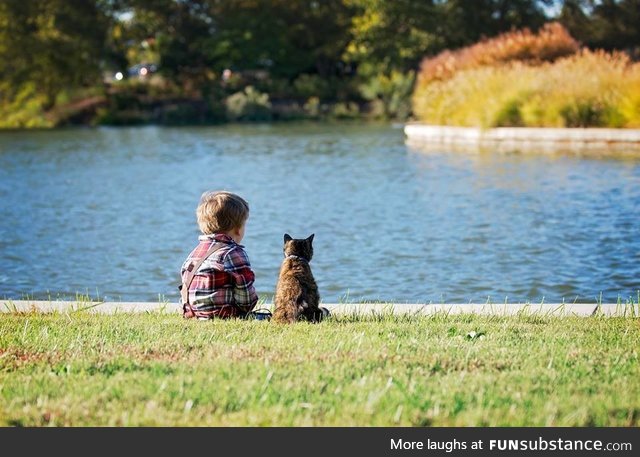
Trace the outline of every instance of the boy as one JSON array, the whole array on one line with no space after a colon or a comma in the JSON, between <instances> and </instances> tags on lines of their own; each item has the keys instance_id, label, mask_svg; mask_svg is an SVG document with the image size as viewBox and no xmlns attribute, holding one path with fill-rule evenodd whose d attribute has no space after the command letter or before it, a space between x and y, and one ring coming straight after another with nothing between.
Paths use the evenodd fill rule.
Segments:
<instances>
[{"instance_id":1,"label":"boy","mask_svg":"<svg viewBox=\"0 0 640 457\"><path fill-rule=\"evenodd\" d=\"M202 234L199 238L199 244L189 255L182 267L181 301L185 318L196 317L200 319L243 317L250 315L258 300L254 285L255 277L243 245L239 244L244 237L246 221L249 215L249 206L245 200L229 191L204 192L197 208L197 221Z\"/></svg>"}]
</instances>

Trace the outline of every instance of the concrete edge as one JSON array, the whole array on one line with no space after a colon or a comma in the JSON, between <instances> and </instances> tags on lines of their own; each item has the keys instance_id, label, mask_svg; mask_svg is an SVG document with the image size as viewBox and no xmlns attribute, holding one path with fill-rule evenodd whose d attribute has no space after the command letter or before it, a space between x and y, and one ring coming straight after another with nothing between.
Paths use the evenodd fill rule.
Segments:
<instances>
[{"instance_id":1,"label":"concrete edge","mask_svg":"<svg viewBox=\"0 0 640 457\"><path fill-rule=\"evenodd\" d=\"M419 149L436 150L446 148L470 150L521 151L558 152L567 151L601 155L611 153L632 157L640 157L640 129L584 128L531 128L527 127L482 129L475 127L462 127L433 125L418 123L408 123L403 126L408 145Z\"/></svg>"},{"instance_id":2,"label":"concrete edge","mask_svg":"<svg viewBox=\"0 0 640 457\"><path fill-rule=\"evenodd\" d=\"M534 315L545 316L573 316L640 317L640 306L636 304L591 304L579 303L563 304L559 303L541 304L418 304L365 303L361 304L348 303L344 304L321 303L336 315L374 315L378 316L391 315L444 315L473 314L503 316ZM177 314L181 311L178 303L131 302L40 301L36 300L0 300L0 313L59 312L63 313L76 312L86 312L103 314L126 313L161 312ZM271 303L265 305L271 308Z\"/></svg>"}]
</instances>

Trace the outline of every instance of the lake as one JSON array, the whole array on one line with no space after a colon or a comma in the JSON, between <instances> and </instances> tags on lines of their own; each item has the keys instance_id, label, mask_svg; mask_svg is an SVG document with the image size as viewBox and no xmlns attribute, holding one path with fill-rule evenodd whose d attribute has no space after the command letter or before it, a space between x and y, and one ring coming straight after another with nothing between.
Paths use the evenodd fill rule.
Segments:
<instances>
[{"instance_id":1,"label":"lake","mask_svg":"<svg viewBox=\"0 0 640 457\"><path fill-rule=\"evenodd\" d=\"M563 155L427 152L407 148L401 125L333 124L234 125L192 128L153 127L73 129L0 133L0 299L67 299L79 294L111 301L178 301L179 267L198 239L195 209L203 191L223 188L240 194L251 206L244 243L256 274L256 290L270 301L276 284L285 232L299 238L315 233L312 267L324 303L388 300L397 303L500 303L579 302L639 300L640 278L640 160L590 159Z\"/></svg>"}]
</instances>

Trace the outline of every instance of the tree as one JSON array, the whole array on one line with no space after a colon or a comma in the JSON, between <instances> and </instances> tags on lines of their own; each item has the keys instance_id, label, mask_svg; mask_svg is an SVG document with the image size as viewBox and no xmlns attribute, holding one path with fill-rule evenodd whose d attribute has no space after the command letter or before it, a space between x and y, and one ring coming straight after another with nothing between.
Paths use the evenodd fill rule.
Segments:
<instances>
[{"instance_id":1,"label":"tree","mask_svg":"<svg viewBox=\"0 0 640 457\"><path fill-rule=\"evenodd\" d=\"M4 87L4 98L9 99L13 97L26 85L35 86L37 92L44 95L44 110L52 107L59 92L66 89L84 85L92 85L101 80L101 64L105 48L105 39L109 21L98 3L94 1L72 2L61 0L51 0L40 2L35 2L20 0L6 0L0 3L0 81Z\"/></svg>"},{"instance_id":2,"label":"tree","mask_svg":"<svg viewBox=\"0 0 640 457\"><path fill-rule=\"evenodd\" d=\"M436 32L439 19L438 10L434 1L428 0L417 2L409 0L398 0L391 2L383 0L344 0L357 11L352 19L351 32L352 38L346 50L346 58L361 67L361 73L371 74L381 72L388 74L395 70L406 71L415 68L424 55L439 51L447 43Z\"/></svg>"},{"instance_id":3,"label":"tree","mask_svg":"<svg viewBox=\"0 0 640 457\"><path fill-rule=\"evenodd\" d=\"M439 34L446 37L446 48L459 48L476 42L483 38L489 38L510 30L528 28L535 31L547 21L544 8L554 2L548 1L522 0L449 0L440 4L441 14L437 29Z\"/></svg>"},{"instance_id":4,"label":"tree","mask_svg":"<svg viewBox=\"0 0 640 457\"><path fill-rule=\"evenodd\" d=\"M337 72L341 64L340 58L348 40L350 9L340 0L306 1L272 0L184 0L180 1L164 0L145 1L139 0L130 0L129 4L134 12L133 27L157 38L161 67L164 74L185 83L190 82L200 86L208 84L227 67L236 70L267 69L272 76L293 79L301 73L316 73L323 76L329 76Z\"/></svg>"},{"instance_id":5,"label":"tree","mask_svg":"<svg viewBox=\"0 0 640 457\"><path fill-rule=\"evenodd\" d=\"M593 49L620 50L636 53L640 50L640 0L605 0L601 1L589 0L566 0L563 4L559 19L576 39L580 40L583 44Z\"/></svg>"}]
</instances>

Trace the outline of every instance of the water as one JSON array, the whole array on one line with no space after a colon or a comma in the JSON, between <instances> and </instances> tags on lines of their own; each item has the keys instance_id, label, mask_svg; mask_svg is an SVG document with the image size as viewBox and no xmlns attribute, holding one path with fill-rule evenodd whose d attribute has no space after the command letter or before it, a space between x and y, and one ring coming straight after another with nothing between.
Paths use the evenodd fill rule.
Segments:
<instances>
[{"instance_id":1,"label":"water","mask_svg":"<svg viewBox=\"0 0 640 457\"><path fill-rule=\"evenodd\" d=\"M255 268L257 291L269 299L274 290L282 254L283 233L302 238L315 232L313 270L324 302L378 300L401 302L585 302L626 300L640 289L640 161L537 155L474 154L422 152L405 147L403 130L385 125L231 125L207 128L112 128L0 133L0 298L72 298L81 293L107 300L145 301L178 300L179 267L198 239L195 210L200 194L207 189L228 189L246 198L252 209L243 243Z\"/></svg>"}]
</instances>

